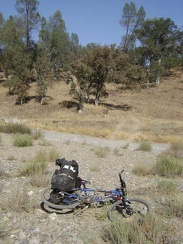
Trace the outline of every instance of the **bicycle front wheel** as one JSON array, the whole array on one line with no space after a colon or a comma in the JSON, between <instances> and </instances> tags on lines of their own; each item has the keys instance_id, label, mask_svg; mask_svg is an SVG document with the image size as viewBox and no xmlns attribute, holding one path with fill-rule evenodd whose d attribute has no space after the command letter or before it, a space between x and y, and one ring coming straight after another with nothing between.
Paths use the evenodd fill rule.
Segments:
<instances>
[{"instance_id":1,"label":"bicycle front wheel","mask_svg":"<svg viewBox=\"0 0 183 244\"><path fill-rule=\"evenodd\" d=\"M149 212L150 214L150 207L148 203L143 200L136 198L133 198L126 200L126 207L124 207L121 200L118 201L113 204L112 205L109 209L107 214L109 219L113 222L117 221L121 221L123 219L135 219L139 220L144 218Z\"/></svg>"}]
</instances>

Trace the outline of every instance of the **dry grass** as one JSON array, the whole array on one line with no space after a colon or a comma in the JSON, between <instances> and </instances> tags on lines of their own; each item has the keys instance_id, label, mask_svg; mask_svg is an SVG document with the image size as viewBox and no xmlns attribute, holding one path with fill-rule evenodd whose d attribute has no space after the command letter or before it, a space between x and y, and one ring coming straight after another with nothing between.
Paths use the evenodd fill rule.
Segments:
<instances>
[{"instance_id":1,"label":"dry grass","mask_svg":"<svg viewBox=\"0 0 183 244\"><path fill-rule=\"evenodd\" d=\"M62 80L48 90L46 105L41 105L32 99L26 104L22 106L15 106L16 96L7 96L7 88L3 87L3 82L0 83L0 118L17 118L28 121L29 125L35 129L45 129L62 132L82 134L113 139L128 139L138 141L146 140L166 143L173 142L183 142L183 118L182 101L183 77L182 73L177 73L171 77L163 80L159 86L155 86L148 89L129 91L120 90L119 88L107 83L107 89L109 93L109 97L101 101L101 105L97 107L91 104L84 105L84 111L81 115L76 112L76 107L72 107L68 108L63 106L63 102L69 102L73 101L69 94L69 87ZM36 84L32 84L32 87L29 93L30 96L35 96ZM122 109L127 105L133 107L128 110Z\"/></svg>"}]
</instances>

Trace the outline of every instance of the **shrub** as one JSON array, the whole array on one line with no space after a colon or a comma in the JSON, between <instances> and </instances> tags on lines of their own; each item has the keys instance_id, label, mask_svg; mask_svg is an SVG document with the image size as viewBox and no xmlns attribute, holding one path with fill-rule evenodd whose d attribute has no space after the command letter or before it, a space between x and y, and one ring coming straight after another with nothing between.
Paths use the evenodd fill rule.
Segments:
<instances>
[{"instance_id":1,"label":"shrub","mask_svg":"<svg viewBox=\"0 0 183 244\"><path fill-rule=\"evenodd\" d=\"M13 189L13 191L11 191L11 194L6 196L7 197L2 199L4 200L1 200L1 208L5 210L10 211L12 210L18 212L24 211L29 212L34 209L34 206L33 201L30 200L30 196L28 196L28 195L25 189L24 188L21 192L17 187L17 189Z\"/></svg>"},{"instance_id":2,"label":"shrub","mask_svg":"<svg viewBox=\"0 0 183 244\"><path fill-rule=\"evenodd\" d=\"M60 153L54 148L52 148L48 153L48 160L51 161L56 161L54 160L60 157Z\"/></svg>"},{"instance_id":3,"label":"shrub","mask_svg":"<svg viewBox=\"0 0 183 244\"><path fill-rule=\"evenodd\" d=\"M159 181L157 186L157 190L160 194L161 196L163 195L176 194L177 192L177 184L174 182L170 180L163 180Z\"/></svg>"},{"instance_id":4,"label":"shrub","mask_svg":"<svg viewBox=\"0 0 183 244\"><path fill-rule=\"evenodd\" d=\"M14 146L21 147L25 147L32 146L33 144L33 138L27 134L23 134L25 135L20 135L14 138L13 143Z\"/></svg>"},{"instance_id":5,"label":"shrub","mask_svg":"<svg viewBox=\"0 0 183 244\"><path fill-rule=\"evenodd\" d=\"M173 238L173 228L170 226L165 224L163 221L152 216L147 216L140 224L138 221L130 222L127 223L123 221L117 222L103 229L103 233L102 237L105 242L110 243L116 244L127 243L134 243L138 244L147 243L173 243L174 239Z\"/></svg>"},{"instance_id":6,"label":"shrub","mask_svg":"<svg viewBox=\"0 0 183 244\"><path fill-rule=\"evenodd\" d=\"M170 195L168 194L173 194L177 192L177 184L175 182L168 180L162 180L158 182L157 188L158 192L162 195L163 194Z\"/></svg>"},{"instance_id":7,"label":"shrub","mask_svg":"<svg viewBox=\"0 0 183 244\"><path fill-rule=\"evenodd\" d=\"M40 172L38 172L31 176L30 182L32 186L43 187L48 186L50 182L50 178L47 174Z\"/></svg>"},{"instance_id":8,"label":"shrub","mask_svg":"<svg viewBox=\"0 0 183 244\"><path fill-rule=\"evenodd\" d=\"M149 141L142 141L139 145L139 150L144 151L151 151L152 149L152 143Z\"/></svg>"},{"instance_id":9,"label":"shrub","mask_svg":"<svg viewBox=\"0 0 183 244\"><path fill-rule=\"evenodd\" d=\"M171 196L170 195L161 199L161 202L159 202L159 210L158 208L159 214L160 214L170 218L171 217L177 217L182 219L183 217L183 200L180 195L177 195L175 194Z\"/></svg>"},{"instance_id":10,"label":"shrub","mask_svg":"<svg viewBox=\"0 0 183 244\"><path fill-rule=\"evenodd\" d=\"M29 134L30 136L31 132L31 129L25 125L17 123L9 123L5 125L0 125L0 131L4 133L10 134L14 134L18 133L23 134Z\"/></svg>"},{"instance_id":11,"label":"shrub","mask_svg":"<svg viewBox=\"0 0 183 244\"><path fill-rule=\"evenodd\" d=\"M95 154L99 157L102 158L106 157L108 152L109 152L109 148L107 147L98 147L94 149Z\"/></svg>"},{"instance_id":12,"label":"shrub","mask_svg":"<svg viewBox=\"0 0 183 244\"><path fill-rule=\"evenodd\" d=\"M177 158L164 155L165 156L162 156L158 159L156 164L155 166L155 170L158 175L163 176L169 176L169 177L177 175L181 175L183 172L183 163L178 159Z\"/></svg>"},{"instance_id":13,"label":"shrub","mask_svg":"<svg viewBox=\"0 0 183 244\"><path fill-rule=\"evenodd\" d=\"M168 152L171 156L179 158L183 158L183 143L178 143L179 142L175 143L172 143L170 146L170 148Z\"/></svg>"},{"instance_id":14,"label":"shrub","mask_svg":"<svg viewBox=\"0 0 183 244\"><path fill-rule=\"evenodd\" d=\"M23 175L34 175L39 173L40 174L44 174L46 171L48 163L47 162L47 155L45 151L41 150L35 155L35 157L34 158L30 160L27 164L19 169L22 176Z\"/></svg>"},{"instance_id":15,"label":"shrub","mask_svg":"<svg viewBox=\"0 0 183 244\"><path fill-rule=\"evenodd\" d=\"M141 176L145 176L150 174L154 174L154 167L153 169L152 165L144 164L138 164L140 165L135 165L135 166L132 171L133 173L138 175Z\"/></svg>"},{"instance_id":16,"label":"shrub","mask_svg":"<svg viewBox=\"0 0 183 244\"><path fill-rule=\"evenodd\" d=\"M35 140L39 139L43 137L43 132L40 130L36 130L32 132L32 136L34 140Z\"/></svg>"}]
</instances>

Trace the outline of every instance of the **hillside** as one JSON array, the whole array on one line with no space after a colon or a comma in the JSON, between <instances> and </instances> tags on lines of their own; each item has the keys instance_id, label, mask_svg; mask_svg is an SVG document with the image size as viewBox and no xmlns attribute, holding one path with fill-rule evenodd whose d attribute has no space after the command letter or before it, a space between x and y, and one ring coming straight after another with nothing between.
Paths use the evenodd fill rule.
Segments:
<instances>
[{"instance_id":1,"label":"hillside","mask_svg":"<svg viewBox=\"0 0 183 244\"><path fill-rule=\"evenodd\" d=\"M182 72L172 73L172 76L162 80L161 84L140 90L125 91L111 85L108 85L107 89L109 94L108 98L101 100L101 106L96 107L91 104L86 104L83 114L77 114L75 105L69 94L69 88L63 80L56 83L52 87L48 89L46 101L46 105L40 105L36 100L36 84L33 84L29 93L30 99L28 103L21 106L15 105L16 97L7 95L7 88L3 86L5 81L1 80L0 87L0 118L10 119L17 118L23 121L28 121L29 125L35 128L42 128L55 131L82 134L113 139L129 139L136 140L147 139L160 142L167 142L176 140L180 140L183 136L183 76Z\"/></svg>"}]
</instances>

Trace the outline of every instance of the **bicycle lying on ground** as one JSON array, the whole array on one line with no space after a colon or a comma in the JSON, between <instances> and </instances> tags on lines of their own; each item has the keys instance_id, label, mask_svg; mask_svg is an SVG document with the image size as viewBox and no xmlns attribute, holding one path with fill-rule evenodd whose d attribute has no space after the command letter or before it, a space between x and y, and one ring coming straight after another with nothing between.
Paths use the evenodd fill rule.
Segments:
<instances>
[{"instance_id":1,"label":"bicycle lying on ground","mask_svg":"<svg viewBox=\"0 0 183 244\"><path fill-rule=\"evenodd\" d=\"M107 213L108 218L113 222L119 220L123 218L129 218L134 217L140 219L147 215L150 211L150 207L148 203L142 199L136 198L127 198L126 184L123 178L122 179L122 174L124 170L119 173L120 187L113 190L105 190L97 189L97 190L90 188L86 187L86 184L90 183L89 181L81 180L81 188L75 188L70 192L56 191L57 204L50 201L50 194L53 190L50 188L45 189L42 193L41 198L42 202L41 203L41 208L50 214L54 210L60 211L56 213L65 213L65 210L70 211L74 211L76 208L81 210L77 213L81 213L88 208L95 207L101 207L107 204L112 204L109 209Z\"/></svg>"}]
</instances>

